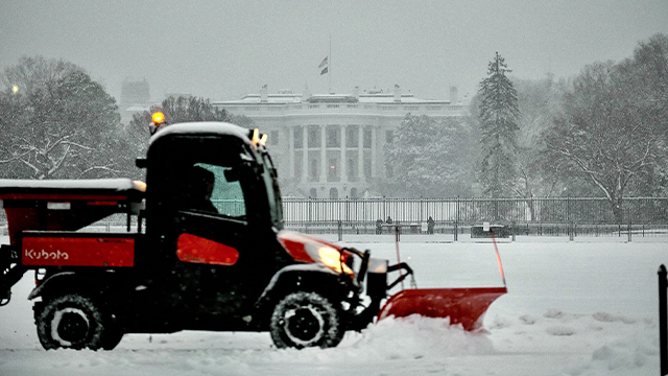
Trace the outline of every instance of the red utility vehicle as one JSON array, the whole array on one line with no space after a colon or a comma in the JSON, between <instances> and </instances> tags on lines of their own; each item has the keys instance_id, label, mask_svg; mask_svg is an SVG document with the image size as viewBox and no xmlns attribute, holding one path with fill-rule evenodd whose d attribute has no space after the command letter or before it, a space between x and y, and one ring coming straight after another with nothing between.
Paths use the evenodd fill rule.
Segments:
<instances>
[{"instance_id":1,"label":"red utility vehicle","mask_svg":"<svg viewBox=\"0 0 668 376\"><path fill-rule=\"evenodd\" d=\"M152 136L146 158L137 160L138 167L146 168L146 183L124 179L52 181L0 180L0 197L7 215L10 244L0 247L0 304L9 303L12 288L28 270L34 270L36 286L27 298L35 299L34 312L39 340L45 349L66 348L114 349L125 333L168 333L183 330L246 331L269 331L276 347L336 347L347 330L361 330L377 318L418 314L434 317L450 317L451 322L470 330L479 328L486 308L507 288L447 289L406 289L390 298L382 309L388 290L413 272L407 264L389 265L387 260L370 258L370 252L343 247L303 234L284 230L281 198L276 171L259 134L228 123L206 122L169 125ZM113 233L79 231L94 222L116 213L127 214L127 231ZM399 277L388 285L387 274L398 271Z\"/></svg>"}]
</instances>

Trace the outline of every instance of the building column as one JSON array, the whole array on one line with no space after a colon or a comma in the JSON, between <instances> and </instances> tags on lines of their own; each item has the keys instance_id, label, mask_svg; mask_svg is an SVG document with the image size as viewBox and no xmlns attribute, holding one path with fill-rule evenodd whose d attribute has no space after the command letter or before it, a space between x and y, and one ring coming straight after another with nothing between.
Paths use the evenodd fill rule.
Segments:
<instances>
[{"instance_id":1,"label":"building column","mask_svg":"<svg viewBox=\"0 0 668 376\"><path fill-rule=\"evenodd\" d=\"M289 168L288 166L289 176L294 182L295 174L294 166L295 160L295 152L294 143L293 130L294 132L293 126L287 124L287 147L288 158Z\"/></svg>"},{"instance_id":2,"label":"building column","mask_svg":"<svg viewBox=\"0 0 668 376\"><path fill-rule=\"evenodd\" d=\"M363 125L359 125L358 128L358 173L357 180L360 182L364 182L368 183L364 177L364 150L363 145L364 129Z\"/></svg>"},{"instance_id":3,"label":"building column","mask_svg":"<svg viewBox=\"0 0 668 376\"><path fill-rule=\"evenodd\" d=\"M345 184L347 181L347 171L346 148L346 125L340 125L341 133L341 144L340 161L341 159L340 166L341 166L340 173L340 181ZM342 192L342 198L348 195L344 193L346 192Z\"/></svg>"},{"instance_id":4,"label":"building column","mask_svg":"<svg viewBox=\"0 0 668 376\"><path fill-rule=\"evenodd\" d=\"M371 156L371 177L375 179L378 175L376 170L377 164L377 154L376 156L377 145L378 133L377 126L372 126L371 130L372 130Z\"/></svg>"},{"instance_id":5,"label":"building column","mask_svg":"<svg viewBox=\"0 0 668 376\"><path fill-rule=\"evenodd\" d=\"M309 171L308 167L309 157L308 147L309 149L308 140L308 126L304 125L302 128L302 156L303 154L302 163L302 175L299 180L303 183L307 183L308 181Z\"/></svg>"},{"instance_id":6,"label":"building column","mask_svg":"<svg viewBox=\"0 0 668 376\"><path fill-rule=\"evenodd\" d=\"M321 166L320 183L326 183L327 179L328 169L327 170L328 164L326 158L326 124L321 126ZM325 192L327 193L326 197L329 197L329 192Z\"/></svg>"}]
</instances>

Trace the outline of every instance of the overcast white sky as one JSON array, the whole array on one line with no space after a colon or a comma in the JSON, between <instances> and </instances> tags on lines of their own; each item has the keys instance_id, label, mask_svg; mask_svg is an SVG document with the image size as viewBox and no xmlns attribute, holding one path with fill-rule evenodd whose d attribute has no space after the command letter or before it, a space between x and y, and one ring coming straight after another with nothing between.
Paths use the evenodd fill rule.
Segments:
<instances>
[{"instance_id":1,"label":"overcast white sky","mask_svg":"<svg viewBox=\"0 0 668 376\"><path fill-rule=\"evenodd\" d=\"M256 93L266 83L271 93L284 88L301 92L306 85L316 94L329 91L329 75L319 75L318 65L329 52L331 35L331 67L333 91L350 92L353 87L389 89L396 84L422 98L448 99L450 86L459 86L460 95L475 93L479 81L486 76L487 64L498 50L516 77L540 79L549 71L557 77L570 77L594 61L619 60L631 56L638 42L660 32L668 35L668 0L550 0L428 1L406 0L355 0L347 1L292 0L280 1L222 0L98 1L0 0L0 70L15 64L22 55L65 59L83 67L118 99L122 81L127 78L149 80L152 99L160 101L167 92L182 92L214 99L234 99L245 93Z\"/></svg>"}]
</instances>

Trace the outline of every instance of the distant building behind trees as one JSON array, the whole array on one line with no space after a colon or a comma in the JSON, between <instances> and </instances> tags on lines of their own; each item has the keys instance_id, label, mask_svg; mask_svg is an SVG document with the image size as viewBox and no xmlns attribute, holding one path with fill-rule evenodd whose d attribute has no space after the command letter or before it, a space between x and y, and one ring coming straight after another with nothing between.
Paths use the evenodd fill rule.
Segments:
<instances>
[{"instance_id":1,"label":"distant building behind trees","mask_svg":"<svg viewBox=\"0 0 668 376\"><path fill-rule=\"evenodd\" d=\"M152 104L150 94L149 83L144 79L140 81L135 81L127 79L122 82L121 94L119 102L119 109L122 124L127 124L131 121L134 114L140 112L147 110Z\"/></svg>"}]
</instances>

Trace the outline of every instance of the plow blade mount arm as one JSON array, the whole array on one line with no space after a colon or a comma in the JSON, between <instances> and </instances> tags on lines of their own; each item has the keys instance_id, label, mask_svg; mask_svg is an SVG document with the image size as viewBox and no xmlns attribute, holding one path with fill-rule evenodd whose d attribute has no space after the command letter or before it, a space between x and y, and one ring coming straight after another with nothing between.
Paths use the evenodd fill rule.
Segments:
<instances>
[{"instance_id":1,"label":"plow blade mount arm","mask_svg":"<svg viewBox=\"0 0 668 376\"><path fill-rule=\"evenodd\" d=\"M405 289L395 294L389 298L378 314L378 321L390 316L399 317L404 317L415 314L432 318L450 318L450 325L461 324L464 330L471 331L481 329L484 315L490 305L499 297L507 292L506 287L482 287L480 288L445 288L423 289Z\"/></svg>"},{"instance_id":2,"label":"plow blade mount arm","mask_svg":"<svg viewBox=\"0 0 668 376\"><path fill-rule=\"evenodd\" d=\"M409 275L414 275L413 271L408 264L403 262L390 266L387 268L387 272L400 271L400 276L394 281L386 286L388 291L392 288L399 283L404 281ZM402 269L407 271L405 274L401 272Z\"/></svg>"}]
</instances>

